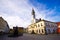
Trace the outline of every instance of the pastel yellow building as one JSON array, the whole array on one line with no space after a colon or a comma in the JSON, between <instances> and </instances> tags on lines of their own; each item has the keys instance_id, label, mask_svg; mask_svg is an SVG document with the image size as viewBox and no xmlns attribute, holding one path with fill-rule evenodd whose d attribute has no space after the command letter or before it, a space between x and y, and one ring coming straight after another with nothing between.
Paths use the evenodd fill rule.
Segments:
<instances>
[{"instance_id":1,"label":"pastel yellow building","mask_svg":"<svg viewBox=\"0 0 60 40\"><path fill-rule=\"evenodd\" d=\"M45 33L49 34L52 33L56 33L57 28L57 24L55 22L51 22L46 20L41 19L37 20L35 20L36 18L35 17L35 13L33 9L32 11L33 17L32 18L33 22L27 27L27 31L28 33L32 33L33 30L36 34L47 34Z\"/></svg>"},{"instance_id":2,"label":"pastel yellow building","mask_svg":"<svg viewBox=\"0 0 60 40\"><path fill-rule=\"evenodd\" d=\"M27 28L28 32L27 30L28 33L32 33L32 31L33 31L38 34L44 34L48 33L46 34L55 33L57 29L57 24L56 23L44 20L40 20L42 21L35 23L28 26Z\"/></svg>"}]
</instances>

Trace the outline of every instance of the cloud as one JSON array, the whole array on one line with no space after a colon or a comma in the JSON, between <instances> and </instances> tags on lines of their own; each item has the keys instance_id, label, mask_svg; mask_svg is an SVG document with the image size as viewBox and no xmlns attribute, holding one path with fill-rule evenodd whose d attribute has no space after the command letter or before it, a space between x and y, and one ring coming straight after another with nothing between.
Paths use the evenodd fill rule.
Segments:
<instances>
[{"instance_id":1,"label":"cloud","mask_svg":"<svg viewBox=\"0 0 60 40\"><path fill-rule=\"evenodd\" d=\"M59 13L57 9L58 7L54 6L54 8L49 8L49 9L47 9L47 5L46 4L43 4L35 1L31 1L30 3L31 3L31 5L35 6L35 9L37 9L37 10L35 10L36 11L36 18L40 19L39 18L41 18L49 21L56 22L60 21L60 19L58 19L60 16L59 16L60 14L59 14L60 12ZM58 20L57 19L58 19Z\"/></svg>"},{"instance_id":2,"label":"cloud","mask_svg":"<svg viewBox=\"0 0 60 40\"><path fill-rule=\"evenodd\" d=\"M2 14L4 13L0 14L0 16L2 16L8 23L11 29L13 26L25 27L28 27L26 26L30 24L27 23L31 23L30 22L23 19L18 16L8 16L8 14Z\"/></svg>"},{"instance_id":3,"label":"cloud","mask_svg":"<svg viewBox=\"0 0 60 40\"><path fill-rule=\"evenodd\" d=\"M31 16L31 12L32 8L33 8L35 7L28 4L28 0L0 0L0 16L2 16L9 24L10 28L12 28L12 27L17 25L18 26L27 27L31 22L32 17ZM28 19L29 19L29 20L28 21Z\"/></svg>"},{"instance_id":4,"label":"cloud","mask_svg":"<svg viewBox=\"0 0 60 40\"><path fill-rule=\"evenodd\" d=\"M9 22L9 25L17 26L16 25L25 27L27 27L25 26L29 24L29 20L26 20L30 18L29 16L32 14L30 14L31 12L31 8L27 2L27 0L26 1L22 0L18 1L20 0L0 0L0 9L1 7L0 12L0 16L3 16L4 19L7 20L8 24ZM17 5L17 3L18 3L18 4ZM19 3L20 3L20 4L19 5ZM1 12L1 10L2 10L2 11Z\"/></svg>"},{"instance_id":5,"label":"cloud","mask_svg":"<svg viewBox=\"0 0 60 40\"><path fill-rule=\"evenodd\" d=\"M0 0L0 16L2 16L8 23L11 29L13 26L16 26L16 25L20 27L21 25L22 27L27 27L28 25L31 24L32 16L31 16L31 12L33 7L34 9L36 14L36 18L40 19L39 18L46 19L46 20L50 20L50 21L57 21L55 20L55 17L58 18L58 16L52 17L48 15L51 15L57 12L55 12L55 8L54 9L49 9L48 10L46 9L46 5L38 3L38 6L36 7L30 3L28 2L29 0ZM40 6L39 5L40 5ZM48 17L47 17L48 16Z\"/></svg>"}]
</instances>

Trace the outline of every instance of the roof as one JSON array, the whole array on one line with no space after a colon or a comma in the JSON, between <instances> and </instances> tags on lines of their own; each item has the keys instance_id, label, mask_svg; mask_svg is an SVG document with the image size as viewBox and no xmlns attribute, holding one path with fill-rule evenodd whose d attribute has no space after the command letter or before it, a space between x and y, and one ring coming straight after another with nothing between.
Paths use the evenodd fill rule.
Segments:
<instances>
[{"instance_id":1,"label":"roof","mask_svg":"<svg viewBox=\"0 0 60 40\"><path fill-rule=\"evenodd\" d=\"M40 22L40 21L51 22L51 23L55 23L57 22L52 22L47 20L41 19L43 20L39 19L36 23Z\"/></svg>"},{"instance_id":2,"label":"roof","mask_svg":"<svg viewBox=\"0 0 60 40\"><path fill-rule=\"evenodd\" d=\"M57 22L53 22L42 19L43 20L40 19L38 20L36 21L38 22L28 25L31 26L42 21L53 23L57 24L55 23Z\"/></svg>"},{"instance_id":3,"label":"roof","mask_svg":"<svg viewBox=\"0 0 60 40\"><path fill-rule=\"evenodd\" d=\"M60 26L60 22L56 22L58 26L59 24Z\"/></svg>"}]
</instances>

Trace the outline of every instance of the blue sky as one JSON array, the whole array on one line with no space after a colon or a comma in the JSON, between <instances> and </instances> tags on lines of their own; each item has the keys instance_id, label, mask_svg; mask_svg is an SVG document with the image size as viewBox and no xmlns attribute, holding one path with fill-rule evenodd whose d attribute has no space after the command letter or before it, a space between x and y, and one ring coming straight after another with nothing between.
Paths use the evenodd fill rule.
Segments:
<instances>
[{"instance_id":1,"label":"blue sky","mask_svg":"<svg viewBox=\"0 0 60 40\"><path fill-rule=\"evenodd\" d=\"M27 27L30 23L31 25L32 15L31 14L32 8L34 8L37 20L38 19L40 18L43 19L54 22L59 22L60 20L60 7L59 3L60 5L60 0L0 0L0 16L2 16L8 23L11 29L13 26L17 26L16 25L20 27Z\"/></svg>"},{"instance_id":2,"label":"blue sky","mask_svg":"<svg viewBox=\"0 0 60 40\"><path fill-rule=\"evenodd\" d=\"M34 3L34 6L38 6L37 5L37 3L41 3L47 6L46 8L54 8L55 6L59 8L60 4L59 6L60 2L60 0L29 0L33 5ZM36 4L35 4L35 3L36 3Z\"/></svg>"},{"instance_id":3,"label":"blue sky","mask_svg":"<svg viewBox=\"0 0 60 40\"><path fill-rule=\"evenodd\" d=\"M60 17L60 0L29 0L29 3L30 3L39 10L38 11L44 11L45 10L45 12L41 14L46 14L45 18L49 18L49 17L52 18L53 17L54 20L51 19L53 21L55 20L57 22L57 21L60 21L60 19L58 19ZM56 20L57 18L58 20ZM46 10L47 10L47 11ZM46 12L46 13L45 13ZM50 13L49 12L50 12ZM48 17L47 17L48 16Z\"/></svg>"}]
</instances>

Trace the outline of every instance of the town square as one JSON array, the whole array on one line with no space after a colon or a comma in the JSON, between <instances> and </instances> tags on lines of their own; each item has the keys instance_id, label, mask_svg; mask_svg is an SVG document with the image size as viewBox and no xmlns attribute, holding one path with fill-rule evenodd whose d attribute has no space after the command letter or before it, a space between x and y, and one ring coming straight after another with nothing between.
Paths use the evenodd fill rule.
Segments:
<instances>
[{"instance_id":1,"label":"town square","mask_svg":"<svg viewBox=\"0 0 60 40\"><path fill-rule=\"evenodd\" d=\"M60 0L0 0L0 40L60 40Z\"/></svg>"}]
</instances>

